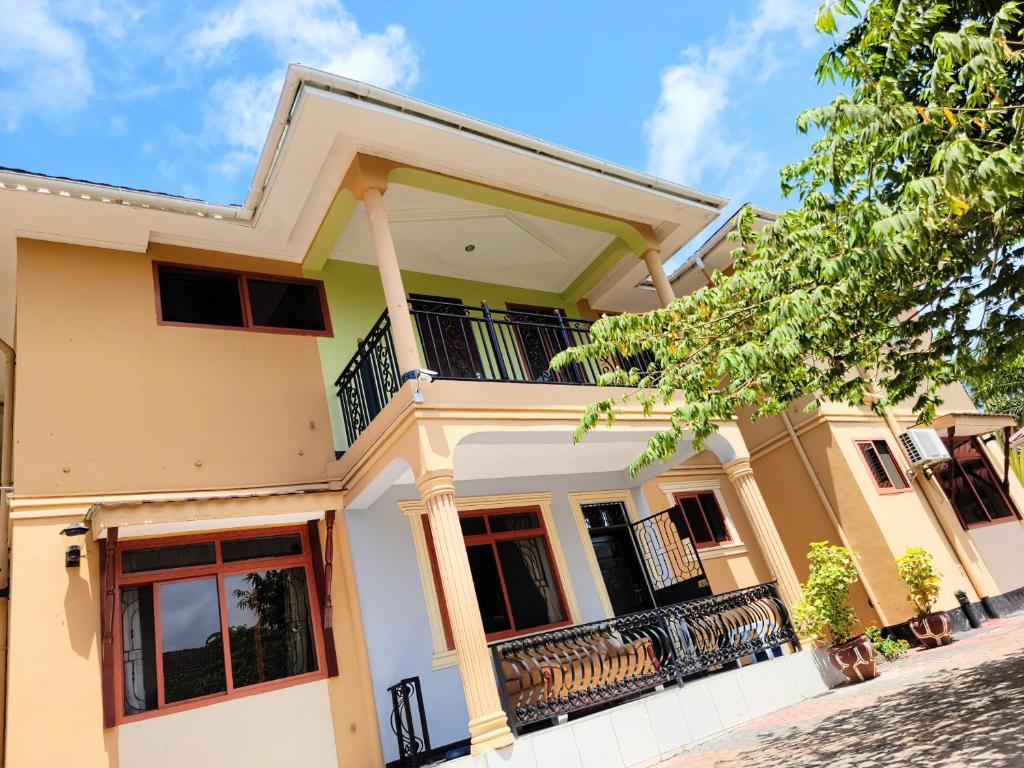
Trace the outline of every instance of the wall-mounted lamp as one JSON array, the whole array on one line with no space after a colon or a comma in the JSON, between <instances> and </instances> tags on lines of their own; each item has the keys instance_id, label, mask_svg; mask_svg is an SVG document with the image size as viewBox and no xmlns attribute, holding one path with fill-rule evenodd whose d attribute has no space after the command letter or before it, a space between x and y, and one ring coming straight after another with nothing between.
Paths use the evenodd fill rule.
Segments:
<instances>
[{"instance_id":1,"label":"wall-mounted lamp","mask_svg":"<svg viewBox=\"0 0 1024 768\"><path fill-rule=\"evenodd\" d=\"M72 545L67 548L65 554L65 567L70 568L76 568L80 566L81 554L81 547L77 545Z\"/></svg>"},{"instance_id":2,"label":"wall-mounted lamp","mask_svg":"<svg viewBox=\"0 0 1024 768\"><path fill-rule=\"evenodd\" d=\"M76 522L68 525L60 531L60 535L71 537L83 536L89 531L89 527L82 522Z\"/></svg>"}]
</instances>

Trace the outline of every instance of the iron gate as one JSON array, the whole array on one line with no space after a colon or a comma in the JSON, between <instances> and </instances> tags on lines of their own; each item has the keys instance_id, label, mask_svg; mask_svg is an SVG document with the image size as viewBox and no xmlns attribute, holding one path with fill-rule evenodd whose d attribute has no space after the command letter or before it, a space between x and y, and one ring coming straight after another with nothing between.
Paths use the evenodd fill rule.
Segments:
<instances>
[{"instance_id":1,"label":"iron gate","mask_svg":"<svg viewBox=\"0 0 1024 768\"><path fill-rule=\"evenodd\" d=\"M697 548L693 545L680 508L675 506L632 523L632 530L639 554L645 568L655 606L661 607L707 596L712 594Z\"/></svg>"}]
</instances>

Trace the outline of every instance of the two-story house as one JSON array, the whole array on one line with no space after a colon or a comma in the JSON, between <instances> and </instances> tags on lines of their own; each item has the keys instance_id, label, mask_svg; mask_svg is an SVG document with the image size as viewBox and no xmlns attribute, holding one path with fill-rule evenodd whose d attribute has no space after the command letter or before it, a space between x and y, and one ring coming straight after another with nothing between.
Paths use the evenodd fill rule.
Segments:
<instances>
[{"instance_id":1,"label":"two-story house","mask_svg":"<svg viewBox=\"0 0 1024 768\"><path fill-rule=\"evenodd\" d=\"M911 473L894 435L914 422L908 407L878 419L869 410L835 406L762 420L726 421L699 452L685 439L672 460L632 477L629 463L672 416L670 406L646 415L629 403L615 422L573 445L572 434L586 405L611 393L595 386L600 366L548 369L553 354L584 339L599 314L663 307L729 263L723 229L671 274L664 264L719 216L727 201L354 81L292 65L246 200L232 206L18 171L0 171L0 337L13 379L5 386L0 553L0 633L6 633L4 754L8 765L150 766L236 764L371 767L393 762L430 745L457 765L491 765L495 755L519 765L645 765L753 716L822 692L831 681L817 654L802 648L789 622L811 540L845 542L862 554L856 600L862 622L894 626L910 616L891 560L909 544L929 547L945 575L940 608L957 609L956 589L997 615L1019 604L1023 493L989 436L1011 424L1005 417L978 414L958 387L941 419L955 460L937 469ZM622 357L606 365L645 365Z\"/></svg>"}]
</instances>

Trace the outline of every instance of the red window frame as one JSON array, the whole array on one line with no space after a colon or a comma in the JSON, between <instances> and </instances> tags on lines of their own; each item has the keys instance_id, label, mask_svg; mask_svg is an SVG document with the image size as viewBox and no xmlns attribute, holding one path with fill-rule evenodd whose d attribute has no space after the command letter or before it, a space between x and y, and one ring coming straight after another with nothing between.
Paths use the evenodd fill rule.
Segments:
<instances>
[{"instance_id":1,"label":"red window frame","mask_svg":"<svg viewBox=\"0 0 1024 768\"><path fill-rule=\"evenodd\" d=\"M139 539L117 540L114 553L113 638L113 683L114 719L116 724L133 722L228 700L261 693L328 677L329 671L318 584L312 557L313 550L308 529L303 526L284 526L262 529ZM212 577L217 579L219 607L225 668L225 691L170 704L162 704L165 696L161 652L161 627L159 617L159 590L155 588L153 598L157 691L157 707L142 713L124 714L124 673L121 595L121 587L151 584L156 585ZM231 663L230 633L223 630L228 624L223 577L232 574L291 567L302 567L305 573L317 667L314 671L235 689L233 685ZM126 574L123 570L123 553L131 550L207 542L215 543L215 564ZM226 563L222 561L221 543L226 540L272 537L299 534L302 554L284 557L257 558Z\"/></svg>"},{"instance_id":2,"label":"red window frame","mask_svg":"<svg viewBox=\"0 0 1024 768\"><path fill-rule=\"evenodd\" d=\"M854 440L858 452L873 482L878 493L884 495L912 492L913 488L899 464L896 453L885 438L865 438ZM864 449L869 448L878 454L878 444L883 445L891 458L899 480L903 483L903 487L897 487L884 465L880 463L882 470L886 475L887 481L891 484L887 486L881 485Z\"/></svg>"},{"instance_id":3,"label":"red window frame","mask_svg":"<svg viewBox=\"0 0 1024 768\"><path fill-rule=\"evenodd\" d=\"M324 285L322 281L305 278L244 271L172 262L153 261L153 273L157 321L158 325L278 334L324 337L333 337L333 329ZM197 272L205 272L234 276L237 281L241 306L243 326L237 326L171 321L163 319L160 285L160 267L166 267ZM318 290L324 330L295 329L258 325L253 322L249 295L248 280L253 279L272 282L315 286Z\"/></svg>"},{"instance_id":4,"label":"red window frame","mask_svg":"<svg viewBox=\"0 0 1024 768\"><path fill-rule=\"evenodd\" d=\"M715 547L724 546L734 543L733 532L720 502L712 490L702 491L694 491L678 492L674 494L676 504L682 514L682 518L690 535L690 539L696 549L707 549ZM680 501L685 498L692 498L696 499L701 511L705 525L712 536L710 540L699 541L690 527L689 519ZM721 526L726 532L726 538L721 541L715 540L707 508L702 499L706 495L714 499L717 512L720 518Z\"/></svg>"},{"instance_id":5,"label":"red window frame","mask_svg":"<svg viewBox=\"0 0 1024 768\"><path fill-rule=\"evenodd\" d=\"M998 480L998 474L982 445L978 436L970 436L962 438L956 438L952 441L944 436L943 441L949 451L951 458L950 465L944 469L947 473L956 472L964 477L967 488L977 501L979 509L984 512L988 520L969 523L963 517L960 509L951 495L947 484L948 478L943 478L943 489L962 527L967 530L1012 522L1019 522L1022 518L1017 506ZM962 464L965 458L958 458L957 451L964 453L964 446L969 446L968 451L976 454L966 458L970 460L980 460L993 478L993 484L1011 514L1007 516L993 518L969 474L964 471Z\"/></svg>"},{"instance_id":6,"label":"red window frame","mask_svg":"<svg viewBox=\"0 0 1024 768\"><path fill-rule=\"evenodd\" d=\"M507 532L464 535L463 539L466 546L491 544L498 564L498 573L510 622L512 629L485 635L488 641L501 640L551 629L571 625L572 621L562 584L561 578L551 545L542 511L538 506L459 511L460 519L522 513L534 513L539 525L533 528ZM507 588L495 545L499 541L542 537L561 610L566 618L562 621L521 630L516 628L509 601ZM421 518L440 612L445 639L448 650L455 649L446 599L439 574L433 540L427 515L423 514Z\"/></svg>"}]
</instances>

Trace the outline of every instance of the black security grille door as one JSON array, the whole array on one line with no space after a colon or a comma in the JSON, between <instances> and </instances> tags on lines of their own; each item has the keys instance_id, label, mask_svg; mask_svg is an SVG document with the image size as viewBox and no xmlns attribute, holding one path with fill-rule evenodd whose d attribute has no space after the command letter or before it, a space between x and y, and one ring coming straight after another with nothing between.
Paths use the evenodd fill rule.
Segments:
<instances>
[{"instance_id":1,"label":"black security grille door","mask_svg":"<svg viewBox=\"0 0 1024 768\"><path fill-rule=\"evenodd\" d=\"M712 594L698 551L691 541L679 506L674 506L631 524L638 551L646 569L655 603L658 607L707 596Z\"/></svg>"},{"instance_id":2,"label":"black security grille door","mask_svg":"<svg viewBox=\"0 0 1024 768\"><path fill-rule=\"evenodd\" d=\"M415 317L427 368L436 371L440 378L463 379L478 379L483 377L483 370L476 338L466 310L459 299L438 296L411 294L410 305Z\"/></svg>"}]
</instances>

